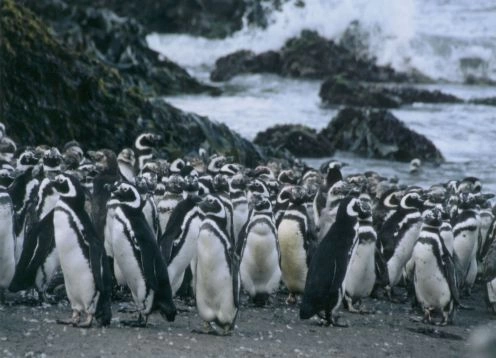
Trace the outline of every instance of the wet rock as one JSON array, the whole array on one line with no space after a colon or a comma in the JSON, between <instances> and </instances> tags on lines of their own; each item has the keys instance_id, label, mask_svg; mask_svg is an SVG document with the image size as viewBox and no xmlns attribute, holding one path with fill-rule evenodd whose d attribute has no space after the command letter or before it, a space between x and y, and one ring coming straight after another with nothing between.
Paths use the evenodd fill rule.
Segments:
<instances>
[{"instance_id":1,"label":"wet rock","mask_svg":"<svg viewBox=\"0 0 496 358\"><path fill-rule=\"evenodd\" d=\"M432 91L408 87L387 87L369 84L363 84L359 82L346 80L341 77L334 77L326 80L321 86L319 95L324 103L330 105L343 105L384 108L396 108L405 105L416 103L460 103L464 101L456 96L444 93L438 90Z\"/></svg>"},{"instance_id":2,"label":"wet rock","mask_svg":"<svg viewBox=\"0 0 496 358\"><path fill-rule=\"evenodd\" d=\"M172 157L196 150L201 146L233 156L239 161L248 165L256 165L262 156L257 148L224 125L211 122L205 117L185 113L161 100L149 100L138 87L129 85L120 73L87 54L73 51L64 46L48 31L47 26L26 9L10 0L3 0L0 6L0 81L2 89L9 89L0 91L0 119L5 125L10 137L19 143L33 145L44 143L61 146L69 140L76 139L87 149L106 147L116 150L130 146L138 134L145 130L152 130L164 136L163 149Z\"/></svg>"},{"instance_id":3,"label":"wet rock","mask_svg":"<svg viewBox=\"0 0 496 358\"><path fill-rule=\"evenodd\" d=\"M334 154L334 147L327 138L322 135L317 133L314 129L301 125L276 125L258 133L254 140L254 143L263 146L273 148L276 150L288 150L293 156L314 158L330 156Z\"/></svg>"},{"instance_id":4,"label":"wet rock","mask_svg":"<svg viewBox=\"0 0 496 358\"><path fill-rule=\"evenodd\" d=\"M422 135L417 133L410 129L390 112L386 110L366 110L350 108L344 108L332 119L328 125L320 134L326 138L336 150L350 151L365 157L374 158L391 159L406 162L416 158L429 162L440 163L444 161L442 154L429 139Z\"/></svg>"},{"instance_id":5,"label":"wet rock","mask_svg":"<svg viewBox=\"0 0 496 358\"><path fill-rule=\"evenodd\" d=\"M491 106L496 106L496 97L489 97L485 98L476 98L469 100L470 103L486 105Z\"/></svg>"},{"instance_id":6,"label":"wet rock","mask_svg":"<svg viewBox=\"0 0 496 358\"><path fill-rule=\"evenodd\" d=\"M212 79L221 80L226 80L238 74L258 72L270 72L289 77L300 78L321 79L332 76L341 76L346 79L379 82L405 82L420 81L419 77L397 72L389 66L379 66L375 63L375 59L371 59L362 54L360 56L350 49L331 40L327 40L314 31L304 30L299 37L293 38L287 41L283 48L278 51L279 56L273 51L256 55L248 51L243 51L220 58L212 74ZM234 57L239 64L247 62L251 65L230 66ZM218 76L217 73L229 73L229 76ZM267 58L272 59L268 62Z\"/></svg>"},{"instance_id":7,"label":"wet rock","mask_svg":"<svg viewBox=\"0 0 496 358\"><path fill-rule=\"evenodd\" d=\"M107 9L77 6L62 0L24 0L24 4L49 24L58 38L67 46L76 51L85 53L92 57L117 70L128 85L139 87L145 93L151 95L168 95L182 93L192 93L209 92L213 94L219 94L220 90L214 87L203 84L192 77L178 65L149 48L145 40L146 32L141 24L132 18L121 17Z\"/></svg>"},{"instance_id":8,"label":"wet rock","mask_svg":"<svg viewBox=\"0 0 496 358\"><path fill-rule=\"evenodd\" d=\"M211 74L210 77L212 81L226 81L241 73L278 73L281 66L280 54L274 51L270 51L257 55L254 52L246 50L240 50L217 60L215 68Z\"/></svg>"}]
</instances>

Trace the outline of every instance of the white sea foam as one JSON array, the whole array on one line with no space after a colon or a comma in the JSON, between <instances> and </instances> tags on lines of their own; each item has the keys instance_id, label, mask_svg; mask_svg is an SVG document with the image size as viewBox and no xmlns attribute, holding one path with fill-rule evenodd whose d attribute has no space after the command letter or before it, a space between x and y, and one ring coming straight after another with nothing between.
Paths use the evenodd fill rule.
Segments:
<instances>
[{"instance_id":1,"label":"white sea foam","mask_svg":"<svg viewBox=\"0 0 496 358\"><path fill-rule=\"evenodd\" d=\"M379 64L389 64L399 70L417 70L433 78L454 81L463 81L467 75L496 79L496 6L493 0L457 0L447 3L441 0L307 0L304 7L296 6L294 1L285 2L280 11L273 10L269 17L269 24L266 29L258 28L246 25L239 31L224 39L209 39L187 35L168 35L152 34L148 36L148 42L151 47L184 66L192 68L204 65L211 67L217 58L241 49L249 49L257 53L282 47L289 38L296 36L304 29L314 30L327 38L339 40L352 21L358 21L367 36L369 54L376 57ZM474 62L466 61L467 58L478 59Z\"/></svg>"}]
</instances>

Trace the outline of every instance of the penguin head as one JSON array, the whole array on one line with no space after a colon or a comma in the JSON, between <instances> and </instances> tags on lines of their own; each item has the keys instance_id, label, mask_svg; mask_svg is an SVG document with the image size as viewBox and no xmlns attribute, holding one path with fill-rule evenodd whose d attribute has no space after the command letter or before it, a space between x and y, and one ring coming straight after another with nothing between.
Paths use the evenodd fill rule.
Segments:
<instances>
[{"instance_id":1,"label":"penguin head","mask_svg":"<svg viewBox=\"0 0 496 358\"><path fill-rule=\"evenodd\" d=\"M274 178L268 177L264 180L269 193L269 197L274 200L276 200L278 192L279 192L280 185L278 181Z\"/></svg>"},{"instance_id":2,"label":"penguin head","mask_svg":"<svg viewBox=\"0 0 496 358\"><path fill-rule=\"evenodd\" d=\"M257 194L252 197L252 204L255 211L262 212L272 212L272 205L270 200L266 197Z\"/></svg>"},{"instance_id":3,"label":"penguin head","mask_svg":"<svg viewBox=\"0 0 496 358\"><path fill-rule=\"evenodd\" d=\"M278 205L282 205L289 202L291 199L291 194L292 186L288 185L286 186L284 186L279 192L276 201Z\"/></svg>"},{"instance_id":4,"label":"penguin head","mask_svg":"<svg viewBox=\"0 0 496 358\"><path fill-rule=\"evenodd\" d=\"M215 192L222 193L229 193L229 184L227 178L227 176L222 174L218 174L213 177L212 184Z\"/></svg>"},{"instance_id":5,"label":"penguin head","mask_svg":"<svg viewBox=\"0 0 496 358\"><path fill-rule=\"evenodd\" d=\"M188 164L182 168L180 174L183 177L190 176L194 176L198 177L199 175L197 170L191 165Z\"/></svg>"},{"instance_id":6,"label":"penguin head","mask_svg":"<svg viewBox=\"0 0 496 358\"><path fill-rule=\"evenodd\" d=\"M30 168L31 168L38 164L40 158L34 149L35 148L29 147L24 150L20 155L17 160L16 166L16 170L20 172L24 172Z\"/></svg>"},{"instance_id":7,"label":"penguin head","mask_svg":"<svg viewBox=\"0 0 496 358\"><path fill-rule=\"evenodd\" d=\"M250 182L249 182L247 186L249 191L253 194L257 193L264 196L269 197L270 195L268 189L266 185L262 180L259 179L255 179Z\"/></svg>"},{"instance_id":8,"label":"penguin head","mask_svg":"<svg viewBox=\"0 0 496 358\"><path fill-rule=\"evenodd\" d=\"M15 178L14 173L13 171L6 169L0 169L0 188L1 188L5 189L9 187L12 182L13 182Z\"/></svg>"},{"instance_id":9,"label":"penguin head","mask_svg":"<svg viewBox=\"0 0 496 358\"><path fill-rule=\"evenodd\" d=\"M475 177L467 177L460 181L460 182L457 187L457 192L462 193L466 192L475 193L480 193L481 189L482 189L482 185L479 179Z\"/></svg>"},{"instance_id":10,"label":"penguin head","mask_svg":"<svg viewBox=\"0 0 496 358\"><path fill-rule=\"evenodd\" d=\"M51 148L45 151L42 158L43 164L43 169L48 178L52 178L56 175L53 173L57 173L61 171L62 156L59 150L55 147L51 147Z\"/></svg>"},{"instance_id":11,"label":"penguin head","mask_svg":"<svg viewBox=\"0 0 496 358\"><path fill-rule=\"evenodd\" d=\"M225 218L226 214L224 206L220 199L216 195L209 194L200 202L199 206L202 211L205 215L218 217L221 218Z\"/></svg>"},{"instance_id":12,"label":"penguin head","mask_svg":"<svg viewBox=\"0 0 496 358\"><path fill-rule=\"evenodd\" d=\"M135 148L139 150L143 150L145 149L152 148L158 145L162 139L162 136L152 133L148 132L140 134L136 139L135 142Z\"/></svg>"},{"instance_id":13,"label":"penguin head","mask_svg":"<svg viewBox=\"0 0 496 358\"><path fill-rule=\"evenodd\" d=\"M469 192L461 192L458 196L458 208L463 209L474 209L477 203L475 195Z\"/></svg>"},{"instance_id":14,"label":"penguin head","mask_svg":"<svg viewBox=\"0 0 496 358\"><path fill-rule=\"evenodd\" d=\"M305 185L312 183L314 183L320 186L322 183L323 178L318 171L311 169L313 170L308 170L303 176L301 180L301 182Z\"/></svg>"},{"instance_id":15,"label":"penguin head","mask_svg":"<svg viewBox=\"0 0 496 358\"><path fill-rule=\"evenodd\" d=\"M282 184L296 185L298 181L298 179L295 173L292 169L287 169L289 170L284 170L280 172L277 178L278 182Z\"/></svg>"},{"instance_id":16,"label":"penguin head","mask_svg":"<svg viewBox=\"0 0 496 358\"><path fill-rule=\"evenodd\" d=\"M318 184L314 182L310 182L310 183L304 185L304 187L306 191L306 200L307 202L311 202L314 198L317 192L318 192L319 186Z\"/></svg>"},{"instance_id":17,"label":"penguin head","mask_svg":"<svg viewBox=\"0 0 496 358\"><path fill-rule=\"evenodd\" d=\"M181 175L177 174L172 174L169 178L165 186L166 190L171 193L180 194L184 190L185 184L185 180Z\"/></svg>"},{"instance_id":18,"label":"penguin head","mask_svg":"<svg viewBox=\"0 0 496 358\"><path fill-rule=\"evenodd\" d=\"M162 197L165 193L166 189L165 185L162 183L157 183L157 184L154 191L154 196L158 197Z\"/></svg>"},{"instance_id":19,"label":"penguin head","mask_svg":"<svg viewBox=\"0 0 496 358\"><path fill-rule=\"evenodd\" d=\"M111 198L107 204L118 204L127 206L136 209L140 209L142 205L142 200L137 188L130 184L122 182L119 182L115 187L111 194Z\"/></svg>"},{"instance_id":20,"label":"penguin head","mask_svg":"<svg viewBox=\"0 0 496 358\"><path fill-rule=\"evenodd\" d=\"M95 164L96 170L100 173L104 174L117 175L118 171L117 157L113 151L109 149L103 149L96 151L89 151L88 154Z\"/></svg>"},{"instance_id":21,"label":"penguin head","mask_svg":"<svg viewBox=\"0 0 496 358\"><path fill-rule=\"evenodd\" d=\"M422 196L419 192L413 191L405 194L401 199L400 203L400 207L407 210L414 209L421 209L423 206L424 201Z\"/></svg>"},{"instance_id":22,"label":"penguin head","mask_svg":"<svg viewBox=\"0 0 496 358\"><path fill-rule=\"evenodd\" d=\"M172 174L180 174L182 169L186 166L186 162L181 158L177 158L171 163L169 169Z\"/></svg>"},{"instance_id":23,"label":"penguin head","mask_svg":"<svg viewBox=\"0 0 496 358\"><path fill-rule=\"evenodd\" d=\"M437 206L434 207L425 211L422 216L423 220L426 225L433 226L437 227L441 225L443 221L443 211L441 207Z\"/></svg>"},{"instance_id":24,"label":"penguin head","mask_svg":"<svg viewBox=\"0 0 496 358\"><path fill-rule=\"evenodd\" d=\"M336 168L340 170L343 167L347 165L348 164L334 159L331 159L325 162L320 166L320 170L322 174L327 174L330 169Z\"/></svg>"},{"instance_id":25,"label":"penguin head","mask_svg":"<svg viewBox=\"0 0 496 358\"><path fill-rule=\"evenodd\" d=\"M223 165L220 170L220 173L228 176L231 177L236 174L240 172L242 168L241 165L234 163L229 163L224 165Z\"/></svg>"},{"instance_id":26,"label":"penguin head","mask_svg":"<svg viewBox=\"0 0 496 358\"><path fill-rule=\"evenodd\" d=\"M117 161L120 163L130 165L128 166L134 167L136 162L135 155L134 151L130 148L123 148L119 153L117 157Z\"/></svg>"},{"instance_id":27,"label":"penguin head","mask_svg":"<svg viewBox=\"0 0 496 358\"><path fill-rule=\"evenodd\" d=\"M274 174L270 167L261 165L259 165L254 169L254 173L255 177L261 177L262 175L266 175L272 178L275 178Z\"/></svg>"},{"instance_id":28,"label":"penguin head","mask_svg":"<svg viewBox=\"0 0 496 358\"><path fill-rule=\"evenodd\" d=\"M355 209L357 212L358 219L362 220L366 220L372 217L372 208L370 200L369 200L365 197L358 199L355 205Z\"/></svg>"},{"instance_id":29,"label":"penguin head","mask_svg":"<svg viewBox=\"0 0 496 358\"><path fill-rule=\"evenodd\" d=\"M233 192L240 191L244 191L246 188L246 180L243 174L239 173L234 175L233 176L229 184L230 186L230 190Z\"/></svg>"},{"instance_id":30,"label":"penguin head","mask_svg":"<svg viewBox=\"0 0 496 358\"><path fill-rule=\"evenodd\" d=\"M222 167L226 164L227 160L228 159L224 156L220 155L215 155L210 158L207 168L207 172L212 175L215 175L219 173Z\"/></svg>"},{"instance_id":31,"label":"penguin head","mask_svg":"<svg viewBox=\"0 0 496 358\"><path fill-rule=\"evenodd\" d=\"M135 186L139 193L143 195L147 194L148 193L153 192L156 186L156 174L155 177L148 175L142 174L144 175L140 175L135 178ZM147 173L145 174L149 174L151 173Z\"/></svg>"},{"instance_id":32,"label":"penguin head","mask_svg":"<svg viewBox=\"0 0 496 358\"><path fill-rule=\"evenodd\" d=\"M188 192L196 192L199 190L199 186L198 177L189 175L184 178L183 190L187 191Z\"/></svg>"},{"instance_id":33,"label":"penguin head","mask_svg":"<svg viewBox=\"0 0 496 358\"><path fill-rule=\"evenodd\" d=\"M72 175L66 174L58 174L51 182L53 187L60 197L69 198L76 198L82 194L81 185L78 179Z\"/></svg>"},{"instance_id":34,"label":"penguin head","mask_svg":"<svg viewBox=\"0 0 496 358\"><path fill-rule=\"evenodd\" d=\"M290 202L296 205L300 205L302 204L306 201L307 193L306 189L302 186L296 185L291 188L290 195Z\"/></svg>"}]
</instances>

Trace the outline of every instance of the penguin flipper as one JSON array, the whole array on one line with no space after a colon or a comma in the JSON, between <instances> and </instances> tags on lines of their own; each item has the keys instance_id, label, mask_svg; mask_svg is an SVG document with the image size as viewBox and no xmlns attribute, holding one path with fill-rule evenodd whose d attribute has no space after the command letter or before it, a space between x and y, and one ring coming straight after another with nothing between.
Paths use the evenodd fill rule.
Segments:
<instances>
[{"instance_id":1,"label":"penguin flipper","mask_svg":"<svg viewBox=\"0 0 496 358\"><path fill-rule=\"evenodd\" d=\"M243 226L240 231L238 237L238 241L237 241L235 249L234 254L238 256L241 261L246 241L247 235L247 230L249 222L248 220Z\"/></svg>"},{"instance_id":2,"label":"penguin flipper","mask_svg":"<svg viewBox=\"0 0 496 358\"><path fill-rule=\"evenodd\" d=\"M55 246L53 219L53 214L53 210L40 221L32 225L26 234L20 259L16 266L15 273L9 287L9 291L16 292L33 287L35 284L36 275L38 269L43 263Z\"/></svg>"}]
</instances>

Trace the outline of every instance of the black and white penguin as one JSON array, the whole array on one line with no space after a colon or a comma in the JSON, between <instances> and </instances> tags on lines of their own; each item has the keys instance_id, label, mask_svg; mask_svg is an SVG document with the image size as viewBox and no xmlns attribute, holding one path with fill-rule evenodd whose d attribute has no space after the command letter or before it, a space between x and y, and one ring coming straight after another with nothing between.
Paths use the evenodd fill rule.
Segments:
<instances>
[{"instance_id":1,"label":"black and white penguin","mask_svg":"<svg viewBox=\"0 0 496 358\"><path fill-rule=\"evenodd\" d=\"M117 157L117 161L120 175L121 179L126 181L129 183L134 183L134 179L136 175L136 162L135 155L134 151L130 148L125 148L120 151Z\"/></svg>"},{"instance_id":2,"label":"black and white penguin","mask_svg":"<svg viewBox=\"0 0 496 358\"><path fill-rule=\"evenodd\" d=\"M142 210L146 220L153 232L157 240L161 235L158 212L156 204L154 200L153 194L156 184L152 178L151 180L144 174L139 174L135 179L135 186L140 194L142 198L143 205Z\"/></svg>"},{"instance_id":3,"label":"black and white penguin","mask_svg":"<svg viewBox=\"0 0 496 358\"><path fill-rule=\"evenodd\" d=\"M204 332L209 333L226 335L230 333L234 327L239 307L240 280L239 275L239 261L225 228L227 217L226 212L221 200L217 196L209 195L199 204L205 215L198 237L195 292L196 292L196 303L199 315L205 322ZM223 330L219 332L212 325L212 321Z\"/></svg>"},{"instance_id":4,"label":"black and white penguin","mask_svg":"<svg viewBox=\"0 0 496 358\"><path fill-rule=\"evenodd\" d=\"M157 205L158 216L160 228L161 232L164 233L172 212L179 202L183 200L184 179L181 175L177 174L172 174L168 179L165 185L165 192L160 200Z\"/></svg>"},{"instance_id":5,"label":"black and white penguin","mask_svg":"<svg viewBox=\"0 0 496 358\"><path fill-rule=\"evenodd\" d=\"M229 194L233 208L233 228L235 243L237 243L241 231L243 227L246 223L248 219L249 213L249 207L246 192L246 182L244 176L240 173L233 175L229 182Z\"/></svg>"},{"instance_id":6,"label":"black and white penguin","mask_svg":"<svg viewBox=\"0 0 496 358\"><path fill-rule=\"evenodd\" d=\"M125 325L145 327L150 314L154 309L158 309L161 315L169 321L175 321L176 309L172 299L172 294L166 264L160 252L153 232L146 220L142 211L143 202L138 191L133 185L121 182L113 189L108 205L114 207L114 213L110 228L110 235L112 242L112 249L114 261L114 270L118 282L126 284L130 290L138 312L138 320L122 321Z\"/></svg>"},{"instance_id":7,"label":"black and white penguin","mask_svg":"<svg viewBox=\"0 0 496 358\"><path fill-rule=\"evenodd\" d=\"M10 172L2 168L0 171L0 304L4 304L4 289L8 288L15 273L15 243L14 220L14 210L12 201L6 189L14 179Z\"/></svg>"},{"instance_id":8,"label":"black and white penguin","mask_svg":"<svg viewBox=\"0 0 496 358\"><path fill-rule=\"evenodd\" d=\"M291 191L294 185L286 185L281 188L279 192L276 200L276 204L273 209L274 211L274 217L275 223L277 228L282 220L283 217L286 210L290 204L291 196Z\"/></svg>"},{"instance_id":9,"label":"black and white penguin","mask_svg":"<svg viewBox=\"0 0 496 358\"><path fill-rule=\"evenodd\" d=\"M387 268L389 279L388 292L399 282L405 265L411 257L412 251L419 234L422 223L421 213L420 210L423 204L423 199L419 193L414 191L406 193L402 198L398 208L384 223L378 235L382 245L384 257L387 261Z\"/></svg>"},{"instance_id":10,"label":"black and white penguin","mask_svg":"<svg viewBox=\"0 0 496 358\"><path fill-rule=\"evenodd\" d=\"M339 204L346 196L350 190L351 186L343 181L344 180L339 180L332 185L329 190L327 194L326 202L324 207L321 211L317 222L318 238L319 241L323 239L335 221Z\"/></svg>"},{"instance_id":11,"label":"black and white penguin","mask_svg":"<svg viewBox=\"0 0 496 358\"><path fill-rule=\"evenodd\" d=\"M265 183L265 182L259 179L252 179L247 185L248 192L247 193L247 198L248 202L252 202L252 196L256 194L261 195L265 197L270 198L270 194L266 184Z\"/></svg>"},{"instance_id":12,"label":"black and white penguin","mask_svg":"<svg viewBox=\"0 0 496 358\"><path fill-rule=\"evenodd\" d=\"M350 260L347 267L344 283L344 297L346 301L347 307L350 312L362 312L360 306L357 310L354 305L356 302L361 303L361 299L369 296L373 290L376 279L376 268L375 255L377 235L372 224L372 210L367 208L371 203L370 197L361 197L363 211L362 209L358 215L358 236L353 245L350 255Z\"/></svg>"},{"instance_id":13,"label":"black and white penguin","mask_svg":"<svg viewBox=\"0 0 496 358\"><path fill-rule=\"evenodd\" d=\"M304 204L306 197L305 189L301 186L293 186L291 192L291 203L286 210L280 223L277 229L278 239L280 248L282 280L290 293L286 301L289 304L296 304L296 295L303 293L309 265L314 250L315 240L309 229L307 213Z\"/></svg>"},{"instance_id":14,"label":"black and white penguin","mask_svg":"<svg viewBox=\"0 0 496 358\"><path fill-rule=\"evenodd\" d=\"M314 215L314 221L318 224L322 211L326 205L326 202L328 198L328 193L331 187L336 183L343 180L340 168L341 168L341 163L333 160L325 163L321 166L321 172L325 175L325 179L318 190L314 199L313 205Z\"/></svg>"},{"instance_id":15,"label":"black and white penguin","mask_svg":"<svg viewBox=\"0 0 496 358\"><path fill-rule=\"evenodd\" d=\"M235 245L234 227L233 223L234 207L230 195L230 189L228 181L227 176L222 174L218 174L213 177L213 186L214 192L217 196L222 202L226 212L226 229L229 237L234 247Z\"/></svg>"},{"instance_id":16,"label":"black and white penguin","mask_svg":"<svg viewBox=\"0 0 496 358\"><path fill-rule=\"evenodd\" d=\"M55 242L59 256L67 294L73 311L72 319L66 320L57 320L58 323L75 325L79 327L91 327L94 316L103 327L109 325L111 320L111 304L110 300L111 286L111 276L102 241L98 237L89 216L84 209L85 199L84 189L75 177L64 174L59 174L52 183L54 188L59 193L59 198L53 213ZM81 322L81 313L86 313L86 321Z\"/></svg>"},{"instance_id":17,"label":"black and white penguin","mask_svg":"<svg viewBox=\"0 0 496 358\"><path fill-rule=\"evenodd\" d=\"M207 174L213 177L214 176L220 173L221 168L226 164L227 160L228 159L224 156L220 155L215 155L210 158L207 168Z\"/></svg>"},{"instance_id":18,"label":"black and white penguin","mask_svg":"<svg viewBox=\"0 0 496 358\"><path fill-rule=\"evenodd\" d=\"M424 311L424 322L431 323L431 313L436 311L442 313L443 318L440 324L445 325L452 322L454 313L455 304L458 300L458 297L453 258L448 251L440 235L440 228L443 222L441 210L435 208L427 210L423 215L423 224L417 241L416 241L412 255L413 269L413 279L416 297L418 302Z\"/></svg>"},{"instance_id":19,"label":"black and white penguin","mask_svg":"<svg viewBox=\"0 0 496 358\"><path fill-rule=\"evenodd\" d=\"M196 177L189 176L185 178L184 188L186 193L186 198L179 202L172 211L168 222L162 237L159 242L160 249L166 262L173 295L176 294L182 283L185 271L192 261L196 259L197 241L202 221L204 216L198 205L201 199L197 194L198 188L198 181Z\"/></svg>"},{"instance_id":20,"label":"black and white penguin","mask_svg":"<svg viewBox=\"0 0 496 358\"><path fill-rule=\"evenodd\" d=\"M243 287L249 294L257 306L263 306L266 302L270 294L274 292L277 288L281 279L280 260L280 253L275 224L270 200L261 196L254 196L253 208L248 222L241 236L238 245L240 260L240 274Z\"/></svg>"},{"instance_id":21,"label":"black and white penguin","mask_svg":"<svg viewBox=\"0 0 496 358\"><path fill-rule=\"evenodd\" d=\"M136 161L135 166L135 173L139 173L143 168L146 162L154 158L154 152L155 148L162 138L160 135L155 134L147 132L139 135L136 139L134 143L134 149Z\"/></svg>"},{"instance_id":22,"label":"black and white penguin","mask_svg":"<svg viewBox=\"0 0 496 358\"><path fill-rule=\"evenodd\" d=\"M476 197L471 193L463 192L458 195L458 207L457 212L451 223L453 228L454 244L454 250L457 260L457 264L460 271L460 286L463 291L470 293L471 288L475 281L477 274L477 252L478 238L480 227L480 217L476 205Z\"/></svg>"},{"instance_id":23,"label":"black and white penguin","mask_svg":"<svg viewBox=\"0 0 496 358\"><path fill-rule=\"evenodd\" d=\"M325 311L325 325L339 326L337 319L337 313L343 297L343 284L346 274L350 252L358 231L357 216L362 213L370 212L370 205L366 204L355 198L348 197L342 200L337 211L336 221L319 244L314 254L309 268L301 305L300 306L300 319L308 319L322 311Z\"/></svg>"},{"instance_id":24,"label":"black and white penguin","mask_svg":"<svg viewBox=\"0 0 496 358\"><path fill-rule=\"evenodd\" d=\"M54 210L59 199L59 195L51 181L45 177L39 187L36 203L30 224L27 228L23 244L23 249L18 260L14 277L10 285L9 290L15 292L32 288L36 288L40 302L43 301L48 301L46 291L52 279L55 275L60 266L59 254L56 248L54 228Z\"/></svg>"},{"instance_id":25,"label":"black and white penguin","mask_svg":"<svg viewBox=\"0 0 496 358\"><path fill-rule=\"evenodd\" d=\"M485 295L486 303L489 309L496 315L496 241L493 241L489 247L483 261L482 266L482 278L485 285Z\"/></svg>"}]
</instances>

